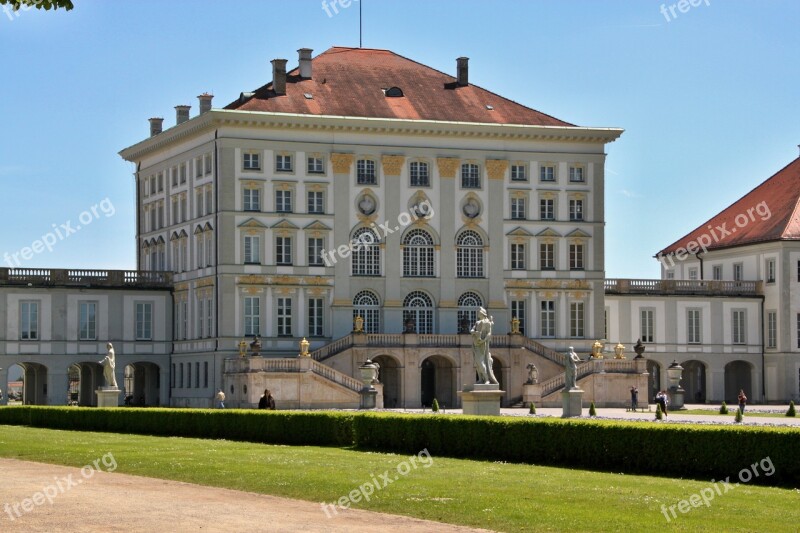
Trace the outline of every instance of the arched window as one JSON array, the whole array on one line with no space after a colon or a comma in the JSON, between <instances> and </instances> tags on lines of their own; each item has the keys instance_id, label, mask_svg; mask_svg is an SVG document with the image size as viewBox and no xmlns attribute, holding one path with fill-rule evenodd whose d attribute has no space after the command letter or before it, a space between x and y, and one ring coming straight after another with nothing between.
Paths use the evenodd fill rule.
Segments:
<instances>
[{"instance_id":1,"label":"arched window","mask_svg":"<svg viewBox=\"0 0 800 533\"><path fill-rule=\"evenodd\" d=\"M480 235L474 231L470 230L466 230L459 235L457 241L457 278L480 278L484 277L484 260L483 241Z\"/></svg>"},{"instance_id":2,"label":"arched window","mask_svg":"<svg viewBox=\"0 0 800 533\"><path fill-rule=\"evenodd\" d=\"M351 272L353 276L381 276L381 256L379 240L375 232L368 228L361 228L354 233L352 242L353 246L352 256L352 268Z\"/></svg>"},{"instance_id":3,"label":"arched window","mask_svg":"<svg viewBox=\"0 0 800 533\"><path fill-rule=\"evenodd\" d=\"M430 297L426 294L420 291L414 291L407 295L404 301L403 308L404 331L424 334L429 334L433 333L433 303Z\"/></svg>"},{"instance_id":4,"label":"arched window","mask_svg":"<svg viewBox=\"0 0 800 533\"><path fill-rule=\"evenodd\" d=\"M403 276L408 277L434 277L434 251L433 240L427 231L420 229L414 229L407 234L403 242Z\"/></svg>"},{"instance_id":5,"label":"arched window","mask_svg":"<svg viewBox=\"0 0 800 533\"><path fill-rule=\"evenodd\" d=\"M379 300L376 294L371 291L364 290L357 293L353 300L353 317L354 321L357 316L361 316L364 321L363 326L366 333L380 333L380 307Z\"/></svg>"},{"instance_id":6,"label":"arched window","mask_svg":"<svg viewBox=\"0 0 800 533\"><path fill-rule=\"evenodd\" d=\"M474 325L477 320L477 311L482 305L482 300L480 296L473 292L467 292L462 294L458 300L458 305L459 309L458 314L458 320L459 332L464 333L468 332L470 328Z\"/></svg>"}]
</instances>

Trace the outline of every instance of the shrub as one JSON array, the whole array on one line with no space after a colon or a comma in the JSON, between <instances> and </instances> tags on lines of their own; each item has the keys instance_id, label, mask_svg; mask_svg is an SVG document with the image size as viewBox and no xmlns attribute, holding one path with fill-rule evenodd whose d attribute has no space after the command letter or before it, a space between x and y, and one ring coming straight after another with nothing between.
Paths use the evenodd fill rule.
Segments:
<instances>
[{"instance_id":1,"label":"shrub","mask_svg":"<svg viewBox=\"0 0 800 533\"><path fill-rule=\"evenodd\" d=\"M433 412L437 412L439 411L439 407L438 400L435 398L434 397L431 408Z\"/></svg>"},{"instance_id":2,"label":"shrub","mask_svg":"<svg viewBox=\"0 0 800 533\"><path fill-rule=\"evenodd\" d=\"M658 403L657 406L655 414L655 418L658 420L662 420L663 418L663 414L660 403L659 405Z\"/></svg>"},{"instance_id":3,"label":"shrub","mask_svg":"<svg viewBox=\"0 0 800 533\"><path fill-rule=\"evenodd\" d=\"M594 402L591 402L589 410L589 416L593 417L597 416L597 414Z\"/></svg>"},{"instance_id":4,"label":"shrub","mask_svg":"<svg viewBox=\"0 0 800 533\"><path fill-rule=\"evenodd\" d=\"M726 403L723 401L719 410L719 414L726 415L729 413Z\"/></svg>"},{"instance_id":5,"label":"shrub","mask_svg":"<svg viewBox=\"0 0 800 533\"><path fill-rule=\"evenodd\" d=\"M529 414L536 414L536 410L535 406L533 402L531 402L529 408Z\"/></svg>"},{"instance_id":6,"label":"shrub","mask_svg":"<svg viewBox=\"0 0 800 533\"><path fill-rule=\"evenodd\" d=\"M790 401L789 407L786 413L787 418L788 417L794 417L796 416L795 405L793 401Z\"/></svg>"},{"instance_id":7,"label":"shrub","mask_svg":"<svg viewBox=\"0 0 800 533\"><path fill-rule=\"evenodd\" d=\"M735 416L735 422L740 423L742 422L743 418L743 413L741 409L739 408L737 408Z\"/></svg>"}]
</instances>

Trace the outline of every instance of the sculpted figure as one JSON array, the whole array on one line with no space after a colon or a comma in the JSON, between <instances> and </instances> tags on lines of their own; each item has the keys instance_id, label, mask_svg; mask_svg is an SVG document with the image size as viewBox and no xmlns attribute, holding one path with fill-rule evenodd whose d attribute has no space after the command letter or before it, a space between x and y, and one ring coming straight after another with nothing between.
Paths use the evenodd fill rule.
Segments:
<instances>
[{"instance_id":1,"label":"sculpted figure","mask_svg":"<svg viewBox=\"0 0 800 533\"><path fill-rule=\"evenodd\" d=\"M493 319L487 315L486 310L481 307L478 312L478 320L469 332L473 337L473 356L475 369L478 375L479 382L486 384L499 384L493 373L492 363L493 363L490 351L490 342L492 334Z\"/></svg>"},{"instance_id":2,"label":"sculpted figure","mask_svg":"<svg viewBox=\"0 0 800 533\"><path fill-rule=\"evenodd\" d=\"M105 386L109 388L118 388L118 387L115 375L115 352L112 343L107 343L107 354L104 359L98 362L103 366L103 371Z\"/></svg>"}]
</instances>

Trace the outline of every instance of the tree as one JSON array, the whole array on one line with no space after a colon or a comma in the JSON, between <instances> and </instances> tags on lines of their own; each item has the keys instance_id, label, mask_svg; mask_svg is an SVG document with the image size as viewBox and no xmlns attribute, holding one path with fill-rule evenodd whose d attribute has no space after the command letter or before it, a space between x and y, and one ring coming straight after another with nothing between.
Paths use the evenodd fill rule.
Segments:
<instances>
[{"instance_id":1,"label":"tree","mask_svg":"<svg viewBox=\"0 0 800 533\"><path fill-rule=\"evenodd\" d=\"M59 9L72 10L74 6L72 0L0 0L0 5L9 6L2 9L7 13L9 9L15 11L21 10L26 11L33 8L49 10L54 9Z\"/></svg>"},{"instance_id":2,"label":"tree","mask_svg":"<svg viewBox=\"0 0 800 533\"><path fill-rule=\"evenodd\" d=\"M536 410L535 406L533 402L531 402L529 408L529 414L536 414Z\"/></svg>"},{"instance_id":3,"label":"tree","mask_svg":"<svg viewBox=\"0 0 800 533\"><path fill-rule=\"evenodd\" d=\"M795 405L793 401L790 401L789 407L786 413L787 418L788 417L794 417L796 416L796 412Z\"/></svg>"}]
</instances>

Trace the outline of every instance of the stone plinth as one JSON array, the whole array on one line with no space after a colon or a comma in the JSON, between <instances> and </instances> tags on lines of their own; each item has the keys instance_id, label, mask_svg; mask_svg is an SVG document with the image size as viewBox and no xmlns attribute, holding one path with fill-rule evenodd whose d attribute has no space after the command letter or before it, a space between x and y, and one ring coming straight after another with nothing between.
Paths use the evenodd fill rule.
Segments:
<instances>
[{"instance_id":1,"label":"stone plinth","mask_svg":"<svg viewBox=\"0 0 800 533\"><path fill-rule=\"evenodd\" d=\"M578 417L582 415L582 406L584 391L578 388L574 388L561 393L562 399L562 406L563 410L562 414L562 418L574 417Z\"/></svg>"},{"instance_id":2,"label":"stone plinth","mask_svg":"<svg viewBox=\"0 0 800 533\"><path fill-rule=\"evenodd\" d=\"M541 408L541 384L531 384L527 383L523 385L523 404L525 407L529 407L531 403Z\"/></svg>"},{"instance_id":3,"label":"stone plinth","mask_svg":"<svg viewBox=\"0 0 800 533\"><path fill-rule=\"evenodd\" d=\"M100 387L96 390L97 398L97 406L101 408L115 407L119 407L119 398L121 390L117 388Z\"/></svg>"},{"instance_id":4,"label":"stone plinth","mask_svg":"<svg viewBox=\"0 0 800 533\"><path fill-rule=\"evenodd\" d=\"M374 388L365 388L360 391L360 409L375 409L377 406L377 399L378 391Z\"/></svg>"},{"instance_id":5,"label":"stone plinth","mask_svg":"<svg viewBox=\"0 0 800 533\"><path fill-rule=\"evenodd\" d=\"M685 390L679 387L677 388L671 388L667 390L669 400L669 404L668 409L673 410L684 409L684 400Z\"/></svg>"},{"instance_id":6,"label":"stone plinth","mask_svg":"<svg viewBox=\"0 0 800 533\"><path fill-rule=\"evenodd\" d=\"M499 416L501 399L505 392L500 389L498 384L473 384L464 386L464 390L458 393L461 397L463 413L468 415L491 416Z\"/></svg>"}]
</instances>

